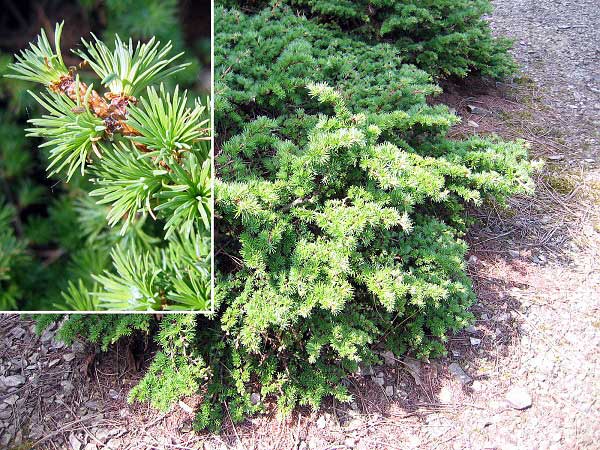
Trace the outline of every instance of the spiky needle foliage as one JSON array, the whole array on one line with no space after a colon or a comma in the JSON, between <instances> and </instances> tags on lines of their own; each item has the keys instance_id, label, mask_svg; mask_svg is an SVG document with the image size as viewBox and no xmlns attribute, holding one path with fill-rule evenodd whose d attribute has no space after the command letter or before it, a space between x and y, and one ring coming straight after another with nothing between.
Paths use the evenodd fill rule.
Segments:
<instances>
[{"instance_id":1,"label":"spiky needle foliage","mask_svg":"<svg viewBox=\"0 0 600 450\"><path fill-rule=\"evenodd\" d=\"M218 331L200 331L200 337L217 346L210 351L214 374L196 420L199 427L215 427L223 413L223 403L233 420L239 420L275 401L283 415L299 404L317 408L328 394L343 402L351 399L341 380L359 366L377 361L376 347L385 346L398 355L409 352L423 359L442 354L449 336L473 320L469 308L474 298L464 259L467 247L462 237L469 222L465 207L491 198L501 202L512 194L531 192L531 165L524 144L476 137L462 141L450 140L446 133L459 119L442 106L428 106L425 96L439 91L427 73L402 63L402 49L384 40L380 42L332 28L320 17L303 17L283 2L276 2L253 14L217 7L215 13L216 116L217 212L220 218L216 225ZM352 9L357 2L329 2L333 7ZM252 403L251 392L259 392L264 404Z\"/></svg>"},{"instance_id":2,"label":"spiky needle foliage","mask_svg":"<svg viewBox=\"0 0 600 450\"><path fill-rule=\"evenodd\" d=\"M224 0L223 5L234 6L242 10L259 10L267 5L286 6L297 15L305 15L315 21L330 27L341 29L365 41L382 40L394 46L403 62L411 63L438 77L458 76L463 77L472 73L498 78L509 76L516 71L516 66L508 51L512 42L505 38L493 37L486 17L492 10L491 0L276 0Z\"/></svg>"},{"instance_id":3,"label":"spiky needle foliage","mask_svg":"<svg viewBox=\"0 0 600 450\"><path fill-rule=\"evenodd\" d=\"M95 248L111 254L111 258L98 258L96 253L75 255L71 263L79 277L67 281L63 295L55 300L58 309L157 311L164 310L210 310L210 227L212 213L210 155L210 127L207 106L196 99L191 105L186 93L176 87L171 94L162 83L157 90L154 84L185 68L187 64L172 64L182 53L170 56L171 44L161 45L154 37L145 43L124 42L117 36L112 50L93 34L93 41L82 40L84 49L77 52L101 80L97 83L109 89L102 95L90 85L81 82L75 68L66 69L59 46L63 24L57 24L52 48L43 30L32 48L19 54L8 77L44 84L46 93L29 92L47 113L30 119L29 136L45 138L40 149L48 149L48 175L62 177L70 182L77 172L86 181L89 194L97 202L80 201L78 205L79 222ZM182 252L180 248L194 248L193 252Z\"/></svg>"}]
</instances>

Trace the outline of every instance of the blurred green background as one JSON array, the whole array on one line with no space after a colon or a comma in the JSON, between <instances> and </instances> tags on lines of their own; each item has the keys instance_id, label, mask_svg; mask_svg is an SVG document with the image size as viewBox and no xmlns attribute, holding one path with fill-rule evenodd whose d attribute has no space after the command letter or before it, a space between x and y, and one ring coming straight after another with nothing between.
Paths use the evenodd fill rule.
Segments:
<instances>
[{"instance_id":1,"label":"blurred green background","mask_svg":"<svg viewBox=\"0 0 600 450\"><path fill-rule=\"evenodd\" d=\"M210 69L211 5L209 0L191 1L161 0L111 0L47 1L3 0L0 16L0 310L49 310L60 299L60 295L77 264L70 264L74 258L85 258L90 256L80 250L85 247L79 223L76 199L85 188L85 179L66 184L60 178L48 179L45 172L47 161L45 151L36 148L42 141L26 137L27 119L40 114L37 105L26 91L35 87L28 83L4 77L15 53L27 47L37 36L42 28L52 37L56 22L65 21L61 45L66 65L76 65L81 61L68 50L79 47L81 37L89 38L91 31L111 46L116 32L122 39L146 40L155 35L162 42L173 41L175 52L185 51L184 58L191 66L175 75L170 83L177 83L197 95L206 96L210 91ZM85 69L81 74L85 80Z\"/></svg>"}]
</instances>

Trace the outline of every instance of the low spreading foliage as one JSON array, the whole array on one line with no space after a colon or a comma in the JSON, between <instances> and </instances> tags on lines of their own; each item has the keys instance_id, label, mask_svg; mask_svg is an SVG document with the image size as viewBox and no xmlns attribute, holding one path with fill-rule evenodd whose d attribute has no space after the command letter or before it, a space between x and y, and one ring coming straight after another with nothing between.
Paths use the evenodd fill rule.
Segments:
<instances>
[{"instance_id":1,"label":"low spreading foliage","mask_svg":"<svg viewBox=\"0 0 600 450\"><path fill-rule=\"evenodd\" d=\"M472 322L469 307L475 299L466 271L464 234L470 222L465 207L489 200L501 203L510 195L532 192L531 165L524 143L474 137L460 141L448 139L447 132L459 119L444 106L428 106L427 97L440 92L429 73L403 62L403 45L386 39L371 39L325 22L322 15L299 16L290 6L272 6L247 13L237 8L215 8L216 120L216 208L219 217L216 226L218 332L200 334L210 346L206 361L216 361L197 423L200 428L217 427L225 405L233 420L240 420L275 400L280 414L288 414L297 404L317 408L327 395L346 402L350 397L342 380L361 365L378 361L376 349L386 347L398 355L409 353L424 359L443 354L448 336ZM252 401L254 392L264 399L259 405ZM326 2L306 2L310 7Z\"/></svg>"},{"instance_id":2,"label":"low spreading foliage","mask_svg":"<svg viewBox=\"0 0 600 450\"><path fill-rule=\"evenodd\" d=\"M269 9L288 8L296 14L302 14L329 28L338 29L368 42L383 41L392 45L397 51L396 57L407 63L414 64L431 74L442 77L456 76L463 77L471 73L497 78L503 78L516 72L516 66L508 52L512 42L508 39L493 37L485 16L492 11L490 0L270 0L223 0L222 5L256 12L269 5Z\"/></svg>"}]
</instances>

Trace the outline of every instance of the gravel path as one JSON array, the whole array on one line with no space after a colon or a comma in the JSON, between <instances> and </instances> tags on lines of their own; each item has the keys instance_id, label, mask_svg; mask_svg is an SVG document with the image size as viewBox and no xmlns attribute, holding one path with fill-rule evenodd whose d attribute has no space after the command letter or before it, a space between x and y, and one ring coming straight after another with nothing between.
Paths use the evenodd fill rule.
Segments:
<instances>
[{"instance_id":1,"label":"gravel path","mask_svg":"<svg viewBox=\"0 0 600 450\"><path fill-rule=\"evenodd\" d=\"M600 126L600 5L597 0L492 0L495 10L491 19L492 25L498 34L507 36L515 40L515 44L513 53L525 72L543 91L546 103L561 111L561 118L571 129L569 138L585 143L588 158L597 157L599 144L598 133Z\"/></svg>"}]
</instances>

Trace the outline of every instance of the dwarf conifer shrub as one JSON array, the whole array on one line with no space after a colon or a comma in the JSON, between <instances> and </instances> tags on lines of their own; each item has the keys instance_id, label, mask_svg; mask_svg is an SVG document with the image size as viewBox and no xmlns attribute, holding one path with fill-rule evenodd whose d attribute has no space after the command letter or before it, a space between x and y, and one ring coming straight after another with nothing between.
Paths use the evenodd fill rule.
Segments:
<instances>
[{"instance_id":1,"label":"dwarf conifer shrub","mask_svg":"<svg viewBox=\"0 0 600 450\"><path fill-rule=\"evenodd\" d=\"M508 52L512 42L505 38L494 38L484 17L492 11L490 0L285 0L281 1L237 0L226 0L223 5L257 12L267 6L279 7L286 6L293 12L303 14L320 24L339 29L367 41L383 41L392 44L403 62L414 64L431 74L443 77L453 76L464 77L471 72L495 78L503 78L515 72L516 66Z\"/></svg>"},{"instance_id":2,"label":"dwarf conifer shrub","mask_svg":"<svg viewBox=\"0 0 600 450\"><path fill-rule=\"evenodd\" d=\"M402 64L399 47L385 42L368 41L322 23L319 19L297 16L290 8L266 8L253 14L217 6L215 13L216 115L216 251L218 274L217 303L219 310L216 331L199 330L199 340L209 343L207 357L214 371L198 416L198 427L217 426L225 406L235 421L275 401L282 414L301 404L317 408L327 395L348 401L349 395L341 380L361 364L377 361L376 348L387 347L399 355L409 353L426 359L443 353L447 337L473 320L468 310L474 299L464 260L467 247L462 238L469 222L465 206L532 191L531 166L523 143L475 137L461 141L450 140L446 133L458 120L445 106L428 106L425 96L439 92L427 72ZM261 403L252 402L252 393L260 393Z\"/></svg>"},{"instance_id":3,"label":"dwarf conifer shrub","mask_svg":"<svg viewBox=\"0 0 600 450\"><path fill-rule=\"evenodd\" d=\"M112 49L94 35L91 41L82 40L82 48L74 52L82 61L80 68L89 66L97 78L95 83L108 90L102 95L90 84L81 80L77 67L66 67L60 48L62 24L56 27L52 46L43 30L35 43L15 58L9 77L43 84L45 92L29 92L44 110L44 115L30 119L29 136L44 138L40 148L48 150L48 174L67 182L73 181L83 191L74 204L71 227L78 225L86 245L71 257L73 279L69 279L56 307L73 310L210 310L210 226L212 213L210 147L210 125L206 105L199 100L192 100L176 86L172 92L160 82L185 68L187 64L172 64L181 54L171 55L172 44L163 45L154 38L145 43L124 42L117 36ZM18 252L16 247L9 255L14 261Z\"/></svg>"}]
</instances>

